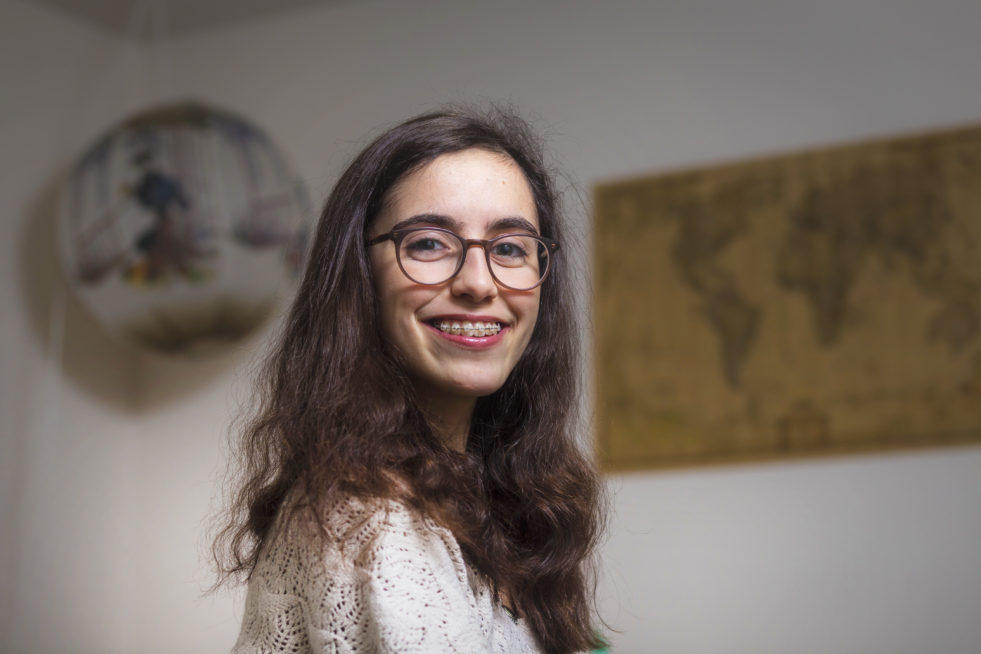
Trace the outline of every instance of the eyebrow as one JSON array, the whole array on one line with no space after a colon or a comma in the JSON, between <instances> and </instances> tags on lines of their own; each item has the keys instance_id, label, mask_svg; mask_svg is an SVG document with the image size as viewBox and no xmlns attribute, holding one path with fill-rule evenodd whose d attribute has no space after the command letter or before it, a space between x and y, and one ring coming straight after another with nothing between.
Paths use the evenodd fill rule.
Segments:
<instances>
[{"instance_id":1,"label":"eyebrow","mask_svg":"<svg viewBox=\"0 0 981 654\"><path fill-rule=\"evenodd\" d=\"M460 221L448 216L437 214L419 214L396 223L390 231L395 231L423 225L440 227L454 231L459 231L462 225ZM520 217L506 217L493 221L489 226L491 231L507 229L520 229L539 236L538 231L530 221Z\"/></svg>"}]
</instances>

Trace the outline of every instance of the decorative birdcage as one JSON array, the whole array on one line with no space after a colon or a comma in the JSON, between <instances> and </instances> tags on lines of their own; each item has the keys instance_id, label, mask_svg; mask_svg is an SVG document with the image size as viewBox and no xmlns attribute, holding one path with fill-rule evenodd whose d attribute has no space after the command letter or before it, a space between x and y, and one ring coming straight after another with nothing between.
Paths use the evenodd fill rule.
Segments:
<instances>
[{"instance_id":1,"label":"decorative birdcage","mask_svg":"<svg viewBox=\"0 0 981 654\"><path fill-rule=\"evenodd\" d=\"M159 352L193 354L216 350L249 334L269 317L283 291L294 281L303 265L312 213L306 189L267 136L259 129L231 113L194 103L158 106L130 118L108 132L81 157L71 171L62 215L61 246L66 273L84 302L108 329Z\"/></svg>"}]
</instances>

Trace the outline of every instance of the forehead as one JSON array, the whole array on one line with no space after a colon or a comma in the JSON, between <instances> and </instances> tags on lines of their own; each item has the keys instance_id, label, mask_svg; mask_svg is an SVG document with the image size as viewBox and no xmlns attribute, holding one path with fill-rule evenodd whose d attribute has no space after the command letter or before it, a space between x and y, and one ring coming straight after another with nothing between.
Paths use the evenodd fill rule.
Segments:
<instances>
[{"instance_id":1,"label":"forehead","mask_svg":"<svg viewBox=\"0 0 981 654\"><path fill-rule=\"evenodd\" d=\"M531 188L520 166L507 155L486 150L473 148L440 156L403 177L388 191L374 231L383 232L392 228L395 224L415 216L433 215L442 216L459 225L461 230L471 232L485 232L491 225L502 220L519 218L531 223L537 229L539 224L535 201Z\"/></svg>"}]
</instances>

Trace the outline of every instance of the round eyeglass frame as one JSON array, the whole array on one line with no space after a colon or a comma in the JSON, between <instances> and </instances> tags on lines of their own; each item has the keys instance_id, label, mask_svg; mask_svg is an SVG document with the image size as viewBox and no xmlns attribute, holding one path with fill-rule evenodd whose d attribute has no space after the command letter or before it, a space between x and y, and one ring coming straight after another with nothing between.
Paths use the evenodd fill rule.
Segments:
<instances>
[{"instance_id":1,"label":"round eyeglass frame","mask_svg":"<svg viewBox=\"0 0 981 654\"><path fill-rule=\"evenodd\" d=\"M488 269L496 284L504 288L516 291L530 291L541 285L547 277L551 269L552 254L559 250L559 243L534 234L520 233L505 233L490 239L466 239L449 229L438 227L409 227L411 228L398 229L379 235L367 241L369 247L390 239L394 243L397 262L401 271L408 279L417 284L431 286L443 284L455 278L463 268L466 258L466 254L471 247L479 246L483 249ZM401 261L401 242L407 235L421 231L437 231L451 236L460 241L463 246L458 263L453 273L440 282L422 282L409 275ZM497 241L513 236L519 236L536 240L544 247L547 254L544 270L535 284L526 288L519 288L511 286L501 281L495 273L490 257L490 246Z\"/></svg>"}]
</instances>

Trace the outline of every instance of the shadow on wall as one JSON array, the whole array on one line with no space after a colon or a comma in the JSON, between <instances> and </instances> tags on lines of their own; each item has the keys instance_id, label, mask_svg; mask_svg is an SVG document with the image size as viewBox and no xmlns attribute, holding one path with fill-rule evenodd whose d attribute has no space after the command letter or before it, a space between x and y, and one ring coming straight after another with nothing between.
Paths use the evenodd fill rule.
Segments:
<instances>
[{"instance_id":1,"label":"shadow on wall","mask_svg":"<svg viewBox=\"0 0 981 654\"><path fill-rule=\"evenodd\" d=\"M141 350L113 334L97 320L70 289L59 259L58 234L61 205L61 194L67 174L64 169L52 175L36 194L24 219L21 232L18 267L23 305L40 350L46 357L58 359L58 367L72 383L99 403L133 415L156 410L197 392L219 377L255 345L255 338L250 338L226 352L199 360L173 360Z\"/></svg>"}]
</instances>

